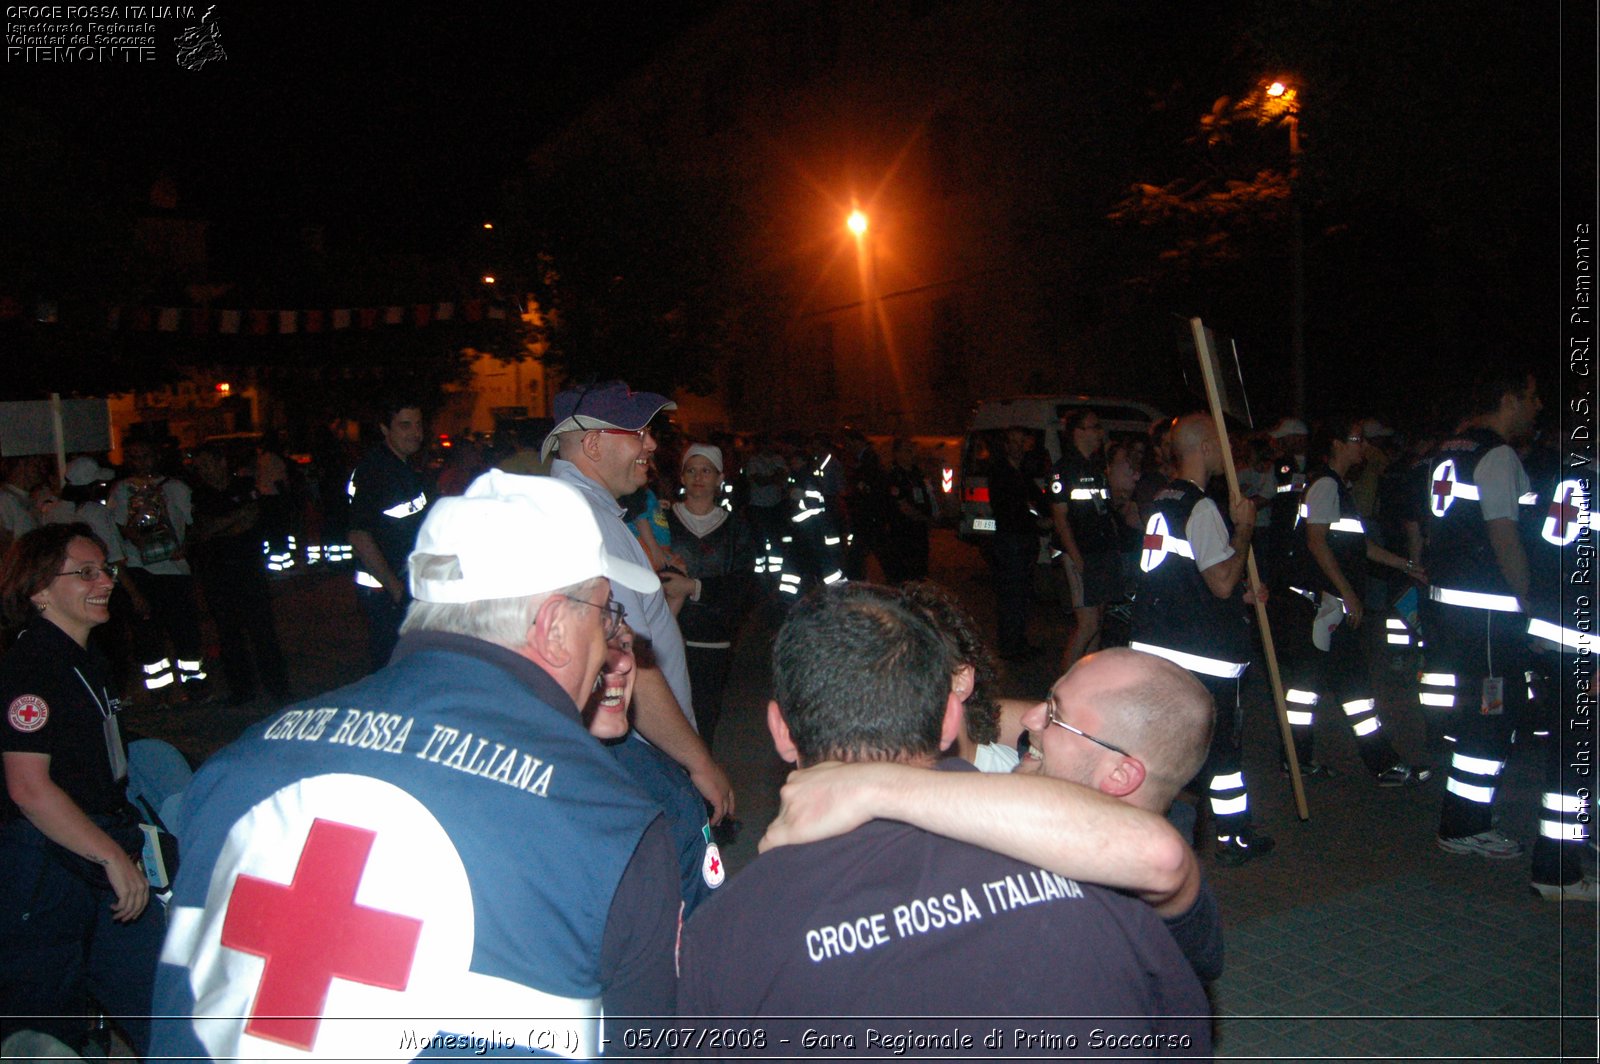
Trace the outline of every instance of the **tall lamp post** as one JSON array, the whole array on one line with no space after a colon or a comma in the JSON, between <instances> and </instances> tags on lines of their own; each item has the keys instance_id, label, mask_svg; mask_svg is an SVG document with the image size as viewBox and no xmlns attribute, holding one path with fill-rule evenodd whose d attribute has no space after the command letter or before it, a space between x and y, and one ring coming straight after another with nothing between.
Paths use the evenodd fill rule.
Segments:
<instances>
[{"instance_id":1,"label":"tall lamp post","mask_svg":"<svg viewBox=\"0 0 1600 1064\"><path fill-rule=\"evenodd\" d=\"M869 229L869 217L856 205L846 219L846 227L856 239L858 266L861 278L864 321L865 352L867 361L866 378L868 394L867 409L870 431L878 431L880 427L878 387L879 364L878 337L879 332L876 251Z\"/></svg>"},{"instance_id":2,"label":"tall lamp post","mask_svg":"<svg viewBox=\"0 0 1600 1064\"><path fill-rule=\"evenodd\" d=\"M1305 300L1305 283L1303 225L1300 190L1301 151L1298 124L1298 91L1281 81L1273 81L1266 88L1268 114L1280 113L1289 133L1290 167L1289 171L1291 222L1291 367L1292 411L1298 417L1305 417L1306 385L1306 362L1304 340Z\"/></svg>"}]
</instances>

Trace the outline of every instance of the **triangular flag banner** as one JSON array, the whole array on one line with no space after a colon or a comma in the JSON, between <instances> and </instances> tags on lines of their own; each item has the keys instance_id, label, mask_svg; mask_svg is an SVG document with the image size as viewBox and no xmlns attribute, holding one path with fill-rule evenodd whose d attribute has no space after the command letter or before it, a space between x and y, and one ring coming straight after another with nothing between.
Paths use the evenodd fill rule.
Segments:
<instances>
[{"instance_id":1,"label":"triangular flag banner","mask_svg":"<svg viewBox=\"0 0 1600 1064\"><path fill-rule=\"evenodd\" d=\"M371 329L376 325L378 313L377 308L359 308L357 312L358 315L360 328L365 330Z\"/></svg>"},{"instance_id":2,"label":"triangular flag banner","mask_svg":"<svg viewBox=\"0 0 1600 1064\"><path fill-rule=\"evenodd\" d=\"M304 312L305 328L306 333L319 333L323 330L324 314L323 310L308 310Z\"/></svg>"},{"instance_id":3,"label":"triangular flag banner","mask_svg":"<svg viewBox=\"0 0 1600 1064\"><path fill-rule=\"evenodd\" d=\"M334 309L331 313L332 329L337 330L349 329L351 323L351 310L342 308L340 309Z\"/></svg>"},{"instance_id":4,"label":"triangular flag banner","mask_svg":"<svg viewBox=\"0 0 1600 1064\"><path fill-rule=\"evenodd\" d=\"M423 328L427 326L431 318L432 307L428 304L415 304L412 309L414 325L419 328Z\"/></svg>"},{"instance_id":5,"label":"triangular flag banner","mask_svg":"<svg viewBox=\"0 0 1600 1064\"><path fill-rule=\"evenodd\" d=\"M232 335L239 332L241 321L241 312L236 310L224 310L219 312L218 329L219 333Z\"/></svg>"},{"instance_id":6,"label":"triangular flag banner","mask_svg":"<svg viewBox=\"0 0 1600 1064\"><path fill-rule=\"evenodd\" d=\"M435 309L435 319L442 322L452 320L454 316L455 304L451 302L440 302Z\"/></svg>"},{"instance_id":7,"label":"triangular flag banner","mask_svg":"<svg viewBox=\"0 0 1600 1064\"><path fill-rule=\"evenodd\" d=\"M295 334L298 330L298 313L294 311L278 311L278 333L283 334Z\"/></svg>"},{"instance_id":8,"label":"triangular flag banner","mask_svg":"<svg viewBox=\"0 0 1600 1064\"><path fill-rule=\"evenodd\" d=\"M250 312L250 330L252 335L262 336L268 334L270 326L270 311L253 308Z\"/></svg>"},{"instance_id":9,"label":"triangular flag banner","mask_svg":"<svg viewBox=\"0 0 1600 1064\"><path fill-rule=\"evenodd\" d=\"M465 318L468 322L475 323L481 320L483 304L481 300L467 300L464 305L464 314Z\"/></svg>"},{"instance_id":10,"label":"triangular flag banner","mask_svg":"<svg viewBox=\"0 0 1600 1064\"><path fill-rule=\"evenodd\" d=\"M191 334L198 336L205 335L209 332L210 324L210 312L202 309L193 311L189 314Z\"/></svg>"},{"instance_id":11,"label":"triangular flag banner","mask_svg":"<svg viewBox=\"0 0 1600 1064\"><path fill-rule=\"evenodd\" d=\"M396 325L401 323L403 319L403 308L399 306L390 306L385 308L383 320L385 325Z\"/></svg>"}]
</instances>

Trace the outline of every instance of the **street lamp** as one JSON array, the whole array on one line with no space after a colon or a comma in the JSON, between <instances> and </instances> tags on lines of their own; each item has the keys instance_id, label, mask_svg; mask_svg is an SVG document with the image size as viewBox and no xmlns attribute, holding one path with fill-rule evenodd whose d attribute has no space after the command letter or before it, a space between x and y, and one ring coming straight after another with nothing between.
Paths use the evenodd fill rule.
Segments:
<instances>
[{"instance_id":1,"label":"street lamp","mask_svg":"<svg viewBox=\"0 0 1600 1064\"><path fill-rule=\"evenodd\" d=\"M858 266L861 280L865 346L868 420L875 431L879 420L878 378L879 374L879 337L876 245L869 233L869 217L856 205L846 218L845 225L856 239Z\"/></svg>"},{"instance_id":2,"label":"street lamp","mask_svg":"<svg viewBox=\"0 0 1600 1064\"><path fill-rule=\"evenodd\" d=\"M1303 230L1300 189L1301 149L1298 125L1298 90L1281 80L1274 80L1265 87L1260 116L1264 122L1279 119L1287 126L1289 135L1290 167L1289 173L1291 220L1291 367L1292 413L1301 417L1305 415L1306 361L1304 341L1305 283Z\"/></svg>"}]
</instances>

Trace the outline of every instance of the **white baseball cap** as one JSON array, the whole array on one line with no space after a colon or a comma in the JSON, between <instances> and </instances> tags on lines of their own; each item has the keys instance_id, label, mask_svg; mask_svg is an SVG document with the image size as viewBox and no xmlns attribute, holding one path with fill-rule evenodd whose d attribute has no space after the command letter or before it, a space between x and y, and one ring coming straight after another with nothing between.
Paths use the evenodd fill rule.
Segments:
<instances>
[{"instance_id":1,"label":"white baseball cap","mask_svg":"<svg viewBox=\"0 0 1600 1064\"><path fill-rule=\"evenodd\" d=\"M1292 436L1302 436L1309 435L1309 431L1304 421L1291 417L1284 417L1267 433L1271 438L1280 439Z\"/></svg>"},{"instance_id":2,"label":"white baseball cap","mask_svg":"<svg viewBox=\"0 0 1600 1064\"><path fill-rule=\"evenodd\" d=\"M459 576L443 579L420 579L413 564L410 583L412 595L421 602L466 603L490 599L527 597L602 576L645 594L660 590L660 579L646 567L608 553L592 510L577 489L547 476L520 476L492 469L476 479L462 496L446 496L433 503L419 531L413 554L454 556L459 562Z\"/></svg>"},{"instance_id":3,"label":"white baseball cap","mask_svg":"<svg viewBox=\"0 0 1600 1064\"><path fill-rule=\"evenodd\" d=\"M65 471L65 482L74 486L85 486L101 482L108 482L116 478L115 471L102 466L93 458L86 456L79 456L67 464Z\"/></svg>"}]
</instances>

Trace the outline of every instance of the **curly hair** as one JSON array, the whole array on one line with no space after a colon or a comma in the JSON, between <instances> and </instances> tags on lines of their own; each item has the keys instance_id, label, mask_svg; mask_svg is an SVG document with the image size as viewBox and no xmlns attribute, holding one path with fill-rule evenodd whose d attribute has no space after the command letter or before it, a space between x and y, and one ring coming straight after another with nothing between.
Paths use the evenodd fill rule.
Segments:
<instances>
[{"instance_id":1,"label":"curly hair","mask_svg":"<svg viewBox=\"0 0 1600 1064\"><path fill-rule=\"evenodd\" d=\"M948 590L931 580L906 583L899 589L906 605L927 619L950 647L958 668L969 665L973 670L973 689L965 704L965 718L968 735L978 745L998 740L1000 707L993 692L1000 672L994 653L978 634L973 619Z\"/></svg>"}]
</instances>

